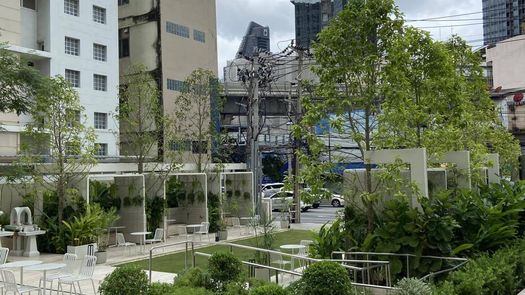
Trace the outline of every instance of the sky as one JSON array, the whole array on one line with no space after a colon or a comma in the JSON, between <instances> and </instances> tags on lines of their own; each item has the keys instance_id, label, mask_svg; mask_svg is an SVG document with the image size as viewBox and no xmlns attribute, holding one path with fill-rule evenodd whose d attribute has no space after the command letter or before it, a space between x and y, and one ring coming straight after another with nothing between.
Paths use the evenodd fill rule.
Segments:
<instances>
[{"instance_id":1,"label":"sky","mask_svg":"<svg viewBox=\"0 0 525 295\"><path fill-rule=\"evenodd\" d=\"M270 26L270 40L272 52L276 52L285 48L294 37L295 33L294 22L294 7L289 0L217 0L218 55L219 63L219 76L222 77L223 68L227 61L234 58L250 21L254 21L264 26ZM426 28L436 40L447 40L453 33L461 36L473 46L480 46L482 37L481 13L482 7L481 0L395 0L407 20L414 20L454 15L468 13L478 13L465 16L459 16L451 19L469 19L465 21L435 21L413 22L406 23L418 27L426 27L447 26L440 28Z\"/></svg>"}]
</instances>

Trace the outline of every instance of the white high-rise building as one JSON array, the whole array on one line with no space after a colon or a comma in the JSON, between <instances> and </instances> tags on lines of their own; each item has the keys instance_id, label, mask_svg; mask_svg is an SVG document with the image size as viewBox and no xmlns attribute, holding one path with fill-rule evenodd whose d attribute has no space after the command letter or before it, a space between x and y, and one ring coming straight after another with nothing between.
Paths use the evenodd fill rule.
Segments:
<instances>
[{"instance_id":1,"label":"white high-rise building","mask_svg":"<svg viewBox=\"0 0 525 295\"><path fill-rule=\"evenodd\" d=\"M98 156L116 157L119 155L118 140L118 123L112 118L118 106L119 65L118 48L118 10L117 1L99 0L1 0L0 5L0 42L8 42L9 49L27 57L42 74L50 76L62 75L69 80L78 92L87 120L87 126L95 128L99 147ZM15 157L23 140L20 134L29 117L0 113L0 158Z\"/></svg>"}]
</instances>

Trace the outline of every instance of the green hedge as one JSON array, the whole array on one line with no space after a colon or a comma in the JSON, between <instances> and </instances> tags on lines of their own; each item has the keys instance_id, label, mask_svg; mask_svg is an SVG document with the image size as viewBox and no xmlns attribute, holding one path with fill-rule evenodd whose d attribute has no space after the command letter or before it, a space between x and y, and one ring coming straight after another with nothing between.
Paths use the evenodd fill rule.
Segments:
<instances>
[{"instance_id":1,"label":"green hedge","mask_svg":"<svg viewBox=\"0 0 525 295\"><path fill-rule=\"evenodd\" d=\"M137 266L126 266L117 268L103 280L99 288L100 295L126 295L147 294L148 286L148 278L145 272Z\"/></svg>"},{"instance_id":2,"label":"green hedge","mask_svg":"<svg viewBox=\"0 0 525 295\"><path fill-rule=\"evenodd\" d=\"M469 261L466 266L452 273L442 282L433 288L434 294L439 295L468 294L516 294L520 291L525 288L525 240L521 240L509 247L498 250L492 255L482 255Z\"/></svg>"},{"instance_id":3,"label":"green hedge","mask_svg":"<svg viewBox=\"0 0 525 295\"><path fill-rule=\"evenodd\" d=\"M341 264L324 261L313 264L306 269L302 278L290 285L287 289L288 292L293 295L345 295L354 294L348 272Z\"/></svg>"}]
</instances>

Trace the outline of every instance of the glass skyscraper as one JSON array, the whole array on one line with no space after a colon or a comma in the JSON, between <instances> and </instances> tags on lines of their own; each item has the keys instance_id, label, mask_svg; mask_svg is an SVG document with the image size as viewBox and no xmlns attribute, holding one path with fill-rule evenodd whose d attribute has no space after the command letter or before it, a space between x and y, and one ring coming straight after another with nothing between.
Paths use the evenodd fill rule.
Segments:
<instances>
[{"instance_id":1,"label":"glass skyscraper","mask_svg":"<svg viewBox=\"0 0 525 295\"><path fill-rule=\"evenodd\" d=\"M239 58L252 58L256 52L261 51L270 51L270 42L269 27L264 27L254 22L250 22L246 34L244 36L236 57Z\"/></svg>"},{"instance_id":2,"label":"glass skyscraper","mask_svg":"<svg viewBox=\"0 0 525 295\"><path fill-rule=\"evenodd\" d=\"M488 45L525 33L525 0L482 0L483 10L483 20L484 40L484 44Z\"/></svg>"},{"instance_id":3,"label":"glass skyscraper","mask_svg":"<svg viewBox=\"0 0 525 295\"><path fill-rule=\"evenodd\" d=\"M332 17L334 12L334 8L332 0L291 0L295 7L295 20L296 42L297 47L309 48L312 42L317 40L317 35L328 23Z\"/></svg>"}]
</instances>

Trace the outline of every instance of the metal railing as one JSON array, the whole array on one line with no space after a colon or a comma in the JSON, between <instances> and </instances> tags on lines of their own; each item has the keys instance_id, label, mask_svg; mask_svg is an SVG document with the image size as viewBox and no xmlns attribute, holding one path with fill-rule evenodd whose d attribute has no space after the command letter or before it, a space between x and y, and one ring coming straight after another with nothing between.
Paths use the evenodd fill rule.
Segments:
<instances>
[{"instance_id":1,"label":"metal railing","mask_svg":"<svg viewBox=\"0 0 525 295\"><path fill-rule=\"evenodd\" d=\"M427 259L434 259L455 262L459 263L452 267L438 271L430 273L420 278L422 280L428 280L434 276L445 273L453 271L461 267L467 263L469 259L457 257L446 257L427 255L423 255L419 256L414 254L388 253L372 252L352 252L334 251L331 256L333 259L335 255L340 255L343 259L349 256L356 257L363 256L369 260L370 256L375 257L379 256L388 257L403 257L405 261L406 273L406 277L410 279L410 258ZM368 283L370 283L370 279L368 276Z\"/></svg>"},{"instance_id":2,"label":"metal railing","mask_svg":"<svg viewBox=\"0 0 525 295\"><path fill-rule=\"evenodd\" d=\"M384 269L386 278L390 276L390 261L374 260L344 259L319 259L272 250L243 245L224 242L211 244L201 243L204 246L222 246L229 247L230 253L235 248L250 250L270 255L273 254L282 256L298 262L300 266L306 268L315 263L325 261L338 262L349 271L350 274L353 274L353 284L358 287L387 289L391 289L390 280L387 280L387 285L385 286L367 284L364 280L360 283L355 282L358 277L357 274L361 272L361 277L364 278L366 273L374 269ZM196 256L208 257L209 258L211 254L195 251L195 242L187 240L179 242L155 246L149 249L148 267L149 279L150 284L152 280L153 254L155 250L163 249L176 246L185 245L184 254L185 252L185 270L189 265L189 261L191 258L191 266L195 268L196 262ZM279 274L288 274L294 276L302 276L303 274L293 269L286 269L272 266L270 261L266 264L262 264L249 261L241 261L244 265L266 269L276 272L275 281L279 284ZM363 265L367 266L356 266L356 264Z\"/></svg>"},{"instance_id":3,"label":"metal railing","mask_svg":"<svg viewBox=\"0 0 525 295\"><path fill-rule=\"evenodd\" d=\"M306 256L298 255L272 250L224 242L220 242L215 245L229 246L232 253L234 248L256 251L262 253L273 254L283 256L299 262L304 262L304 269L315 263L325 261L335 262L339 263L353 275L352 282L357 282L358 277L357 273L361 273L362 280L361 284L366 285L373 287L376 285L367 284L364 279L366 275L372 270L379 269L384 272L384 276L388 278L386 281L386 286L376 286L379 287L391 287L390 273L390 262L382 260L372 260L350 259L323 259L311 258ZM291 273L288 270L267 265L243 261L244 264L254 266L286 273ZM291 271L296 275L298 274L302 276L302 273ZM364 266L356 266L356 264L362 265Z\"/></svg>"},{"instance_id":4,"label":"metal railing","mask_svg":"<svg viewBox=\"0 0 525 295\"><path fill-rule=\"evenodd\" d=\"M192 267L196 266L195 265L195 254L194 256L195 247L194 243L195 242L186 240L187 241L183 241L174 243L167 244L163 244L150 248L149 253L148 264L149 282L151 285L152 275L152 269L153 251L159 249L163 249L169 247L178 246L184 244L185 244L185 269L189 268L188 267L188 244L191 244L192 262Z\"/></svg>"}]
</instances>

